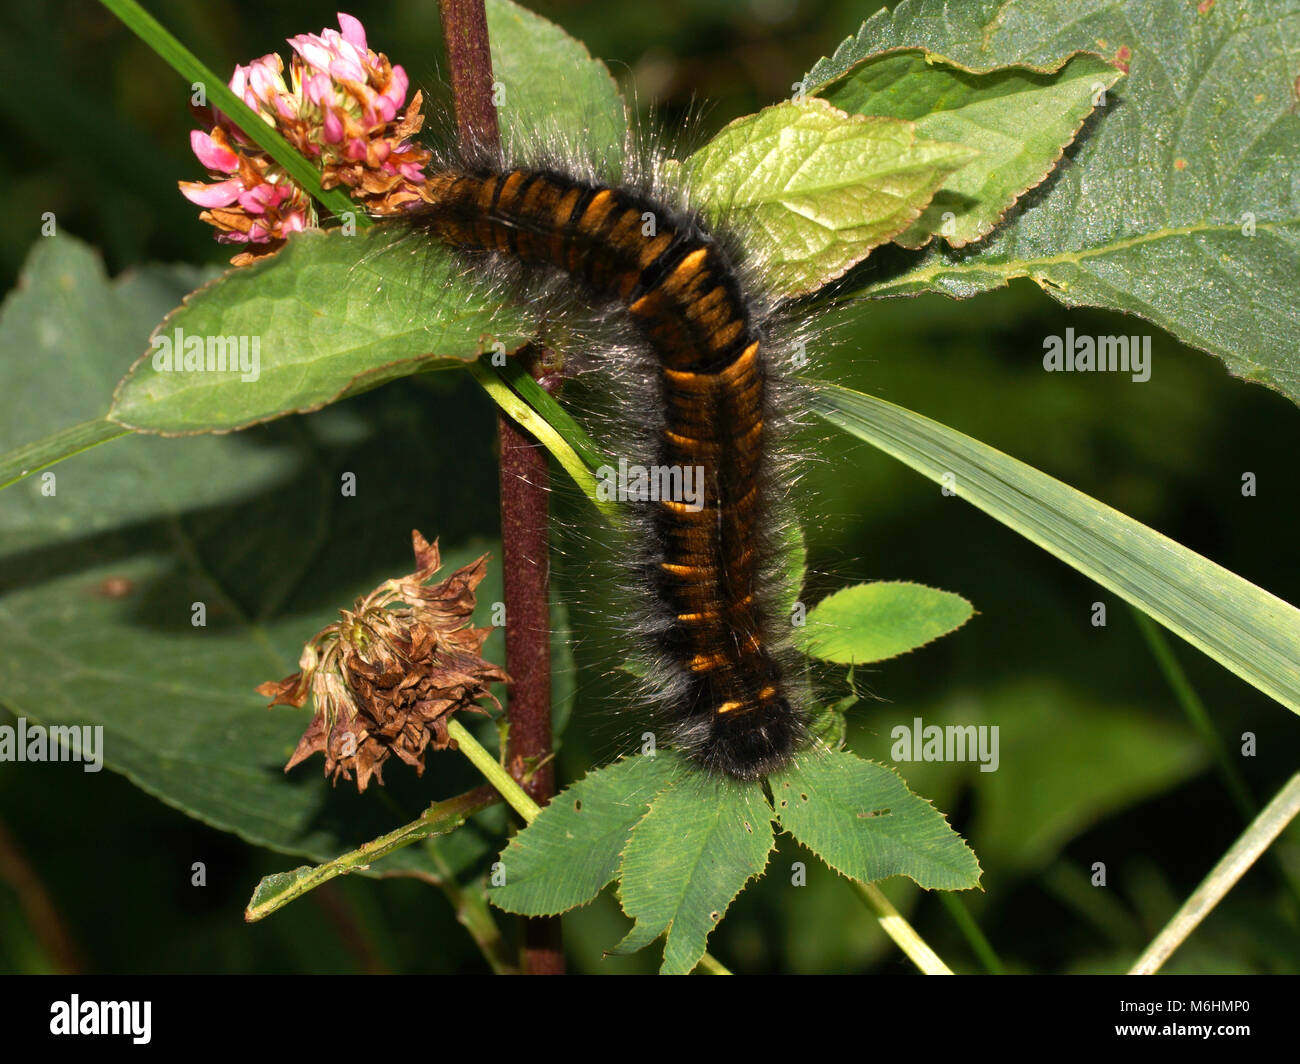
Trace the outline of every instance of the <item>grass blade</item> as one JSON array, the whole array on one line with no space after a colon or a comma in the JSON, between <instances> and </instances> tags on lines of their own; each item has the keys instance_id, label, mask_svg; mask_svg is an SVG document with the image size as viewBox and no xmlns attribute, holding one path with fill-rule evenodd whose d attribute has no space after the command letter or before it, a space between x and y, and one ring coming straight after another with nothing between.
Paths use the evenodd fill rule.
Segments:
<instances>
[{"instance_id":1,"label":"grass blade","mask_svg":"<svg viewBox=\"0 0 1300 1064\"><path fill-rule=\"evenodd\" d=\"M1161 534L1020 461L930 419L884 401L834 385L815 383L812 406L827 421L870 443L951 490L1142 611L1293 712L1300 713L1300 610Z\"/></svg>"},{"instance_id":2,"label":"grass blade","mask_svg":"<svg viewBox=\"0 0 1300 1064\"><path fill-rule=\"evenodd\" d=\"M1296 773L1238 839L1137 961L1128 974L1154 974L1175 950L1192 932L1300 812L1300 773Z\"/></svg>"},{"instance_id":3,"label":"grass blade","mask_svg":"<svg viewBox=\"0 0 1300 1064\"><path fill-rule=\"evenodd\" d=\"M590 468L591 463L599 460L599 453L569 416L524 370L512 373L492 367L487 355L478 361L466 364L477 381L504 412L539 441L557 460L605 518L612 523L616 519L617 505L599 497L597 481ZM516 387L527 388L527 400L507 386L507 379Z\"/></svg>"}]
</instances>

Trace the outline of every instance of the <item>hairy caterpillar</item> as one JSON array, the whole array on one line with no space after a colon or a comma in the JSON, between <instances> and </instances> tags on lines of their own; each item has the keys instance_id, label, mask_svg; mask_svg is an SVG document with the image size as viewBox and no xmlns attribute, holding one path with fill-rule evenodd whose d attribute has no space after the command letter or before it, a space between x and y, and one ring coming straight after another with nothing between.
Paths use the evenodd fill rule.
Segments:
<instances>
[{"instance_id":1,"label":"hairy caterpillar","mask_svg":"<svg viewBox=\"0 0 1300 1064\"><path fill-rule=\"evenodd\" d=\"M575 173L552 162L532 166L503 164L495 153L476 152L477 158L448 165L428 179L429 203L413 217L417 229L456 250L508 262L524 285L567 277L596 305L617 308L648 357L649 370L635 399L646 425L633 444L635 463L700 475L703 491L696 499L663 498L631 507L638 543L633 575L646 600L641 629L652 664L655 700L678 748L705 770L747 780L759 778L787 763L807 733L782 634L789 620L778 616L785 580L774 561L773 514L784 491L776 458L772 318L753 278L741 267L736 246L653 182L606 184L591 172Z\"/></svg>"}]
</instances>

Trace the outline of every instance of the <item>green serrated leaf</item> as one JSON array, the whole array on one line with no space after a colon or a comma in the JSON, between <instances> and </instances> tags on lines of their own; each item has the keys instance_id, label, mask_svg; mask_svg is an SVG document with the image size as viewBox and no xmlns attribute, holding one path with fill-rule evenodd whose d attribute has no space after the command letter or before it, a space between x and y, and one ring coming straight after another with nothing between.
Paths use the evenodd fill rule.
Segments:
<instances>
[{"instance_id":1,"label":"green serrated leaf","mask_svg":"<svg viewBox=\"0 0 1300 1064\"><path fill-rule=\"evenodd\" d=\"M1300 267L1300 190L1292 163L1300 154L1300 114L1293 89L1300 56L1300 11L1291 0L1220 0L1204 10L1195 3L1152 5L1149 0L1124 0L1081 11L1075 0L910 0L876 15L808 76L813 85L842 76L865 57L898 46L924 47L973 69L1015 63L1048 64L1075 50L1098 51L1128 66L1128 76L1108 92L1089 133L1015 219L976 248L958 252L933 245L927 254L845 288L881 296L936 290L961 299L1026 276L1066 306L1100 306L1139 316L1221 359L1231 374L1269 386L1300 403L1300 302L1295 296Z\"/></svg>"},{"instance_id":2,"label":"green serrated leaf","mask_svg":"<svg viewBox=\"0 0 1300 1064\"><path fill-rule=\"evenodd\" d=\"M155 329L148 352L133 366L114 394L110 417L116 423L142 431L172 435L237 429L291 413L309 412L415 371L460 366L499 343L509 352L525 344L535 327L525 309L501 302L466 276L447 249L415 243L390 226L378 226L350 237L341 231L297 233L274 258L234 270L194 293ZM243 351L247 360L231 367L235 352ZM228 351L224 371L217 357ZM174 356L169 369L164 361L168 351Z\"/></svg>"},{"instance_id":3,"label":"green serrated leaf","mask_svg":"<svg viewBox=\"0 0 1300 1064\"><path fill-rule=\"evenodd\" d=\"M625 102L605 64L591 56L587 48L560 27L509 0L488 0L486 7L495 87L500 93L497 109L503 138L509 148L532 150L557 139L571 150L577 150L608 168L618 165L626 148L627 122Z\"/></svg>"},{"instance_id":4,"label":"green serrated leaf","mask_svg":"<svg viewBox=\"0 0 1300 1064\"><path fill-rule=\"evenodd\" d=\"M637 923L613 953L636 952L667 932L661 974L686 974L693 970L705 952L708 936L746 883L762 873L773 845L772 812L759 784L744 784L692 771L656 798L649 811L633 830L620 867L620 896L624 911Z\"/></svg>"},{"instance_id":5,"label":"green serrated leaf","mask_svg":"<svg viewBox=\"0 0 1300 1064\"><path fill-rule=\"evenodd\" d=\"M593 771L554 797L528 826L511 840L499 858L506 882L489 890L489 900L502 910L534 916L555 915L591 901L614 877L631 831L653 801L683 769L680 759L668 750L651 757L637 755Z\"/></svg>"},{"instance_id":6,"label":"green serrated leaf","mask_svg":"<svg viewBox=\"0 0 1300 1064\"><path fill-rule=\"evenodd\" d=\"M841 275L875 248L912 226L946 176L970 161L976 154L970 147L918 139L913 122L875 117L851 116L821 100L810 98L800 102L787 101L731 123L683 164L685 178L711 218L724 218L740 229L751 251L763 261L765 280L779 296L807 293Z\"/></svg>"},{"instance_id":7,"label":"green serrated leaf","mask_svg":"<svg viewBox=\"0 0 1300 1064\"><path fill-rule=\"evenodd\" d=\"M782 827L839 873L865 883L904 874L926 889L967 889L978 885L980 870L976 856L930 803L910 792L902 779L891 768L861 759L846 751L820 751L800 753L789 767L770 778L777 816Z\"/></svg>"},{"instance_id":8,"label":"green serrated leaf","mask_svg":"<svg viewBox=\"0 0 1300 1064\"><path fill-rule=\"evenodd\" d=\"M881 581L844 588L826 597L809 613L805 627L795 629L795 644L809 655L826 661L856 665L888 659L919 648L962 626L975 613L971 604L961 596L909 582Z\"/></svg>"},{"instance_id":9,"label":"green serrated leaf","mask_svg":"<svg viewBox=\"0 0 1300 1064\"><path fill-rule=\"evenodd\" d=\"M1123 701L1084 682L1021 677L935 694L935 699L906 705L876 703L871 706L871 729L854 736L859 756L894 765L916 792L926 794L943 810L965 805L968 837L984 864L1004 875L1027 873L1050 863L1067 844L1114 814L1171 791L1203 771L1208 757L1194 734L1159 702ZM993 760L924 761L924 733L917 747L916 718L926 726L965 728L976 722L997 726L996 771ZM967 741L967 756L974 758L979 752Z\"/></svg>"},{"instance_id":10,"label":"green serrated leaf","mask_svg":"<svg viewBox=\"0 0 1300 1064\"><path fill-rule=\"evenodd\" d=\"M1106 92L1124 73L1094 54L1078 53L1049 67L1018 66L976 72L922 49L902 49L862 59L847 73L825 85L810 85L808 90L851 114L886 116L914 121L918 137L961 144L979 150L979 155L947 177L916 223L894 241L907 247L921 247L937 234L957 248L985 237L1023 193L1042 182L1056 165L1094 107L1104 101Z\"/></svg>"}]
</instances>

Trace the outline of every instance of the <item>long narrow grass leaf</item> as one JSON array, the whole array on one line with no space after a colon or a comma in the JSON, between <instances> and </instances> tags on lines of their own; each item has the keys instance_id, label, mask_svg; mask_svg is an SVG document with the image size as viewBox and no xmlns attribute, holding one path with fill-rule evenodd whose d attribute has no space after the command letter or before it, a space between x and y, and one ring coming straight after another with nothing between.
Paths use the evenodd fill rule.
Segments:
<instances>
[{"instance_id":1,"label":"long narrow grass leaf","mask_svg":"<svg viewBox=\"0 0 1300 1064\"><path fill-rule=\"evenodd\" d=\"M1167 537L1030 466L939 423L890 403L836 385L816 383L811 405L827 421L887 452L976 506L1144 612L1255 687L1300 714L1300 610Z\"/></svg>"}]
</instances>

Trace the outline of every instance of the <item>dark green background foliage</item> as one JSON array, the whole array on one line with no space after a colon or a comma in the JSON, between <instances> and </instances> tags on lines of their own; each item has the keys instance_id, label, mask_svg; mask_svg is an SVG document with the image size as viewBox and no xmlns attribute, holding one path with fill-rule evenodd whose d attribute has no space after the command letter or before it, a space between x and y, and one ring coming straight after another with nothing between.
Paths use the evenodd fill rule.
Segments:
<instances>
[{"instance_id":1,"label":"dark green background foliage","mask_svg":"<svg viewBox=\"0 0 1300 1064\"><path fill-rule=\"evenodd\" d=\"M969 721L1001 726L1001 767L985 775L972 764L899 764L901 776L946 814L982 859L984 892L961 896L1011 970L1100 971L1126 966L1239 833L1243 821L1182 714L1127 608L1026 541L882 454L821 426L812 436L822 457L807 473L812 601L849 582L905 579L961 593L980 613L955 635L855 676L864 699L850 714L850 748L887 763L895 723ZM834 351L817 365L823 375L925 414L1012 454L1159 530L1289 601L1300 601L1300 570L1295 566L1297 411L1283 396L1228 377L1220 363L1154 330L1152 378L1139 386L1122 374L1047 375L1040 364L1046 334L1130 334L1150 327L1102 312L1065 310L1024 280L965 303L934 296L884 301L827 315ZM298 862L193 822L110 772L84 774L77 765L0 765L0 971L476 971L484 965L441 894L415 879L340 878L255 926L241 916L257 879ZM101 248L112 274L151 261L220 264L225 258L174 183L202 176L188 149L187 87L91 0L9 4L0 18L0 122L7 147L0 171L0 266L8 290L49 209L65 231ZM267 470L262 495L229 499L215 482L211 508L174 517L191 536L228 535L318 499L320 467L344 461L376 492L339 509L330 542L298 585L297 615L316 614L409 567L405 539L414 523L455 551L495 539L492 406L467 377L446 373L434 381L397 382L336 409L248 432L241 443ZM531 6L585 42L668 128L678 128L696 100L699 142L731 119L789 94L791 83L871 14L869 4L807 0L701 0L633 5L539 1ZM783 836L765 878L741 895L708 945L737 971L911 971L842 880ZM1270 861L1252 871L1168 965L1168 971L1300 971L1297 902ZM1266 801L1292 769L1300 725L1292 715L1181 643L1174 648L1256 801ZM217 71L284 46L284 37L329 23L334 9L317 3L157 2L150 9ZM440 111L446 96L435 3L351 4L376 47L404 65ZM378 833L473 780L466 766L442 754L422 782L394 765L389 791L337 792L329 807L363 803ZM606 683L586 670L559 759L564 783L609 756L627 722L609 723ZM571 966L586 971L653 971L656 953L600 959L630 926L608 895L564 921ZM156 514L113 536L74 530L23 557L34 572L76 573L80 557L122 558L175 532ZM978 968L940 899L893 880L884 889L955 969ZM228 582L238 606L253 614L282 588L261 577L277 560L264 557ZM1110 886L1095 890L1086 879L1092 862L1106 862ZM1236 757L1242 731L1258 735L1258 757ZM790 886L791 862L807 862L808 886ZM1089 624L1095 600L1108 602L1108 626ZM192 862L206 863L208 886L190 887ZM0 575L5 589L31 575L10 565ZM1284 836L1274 850L1295 866L1295 841ZM1244 471L1257 475L1258 496L1240 495ZM297 530L286 527L279 548L293 559ZM583 505L559 491L560 513ZM115 443L95 458L112 463Z\"/></svg>"}]
</instances>

